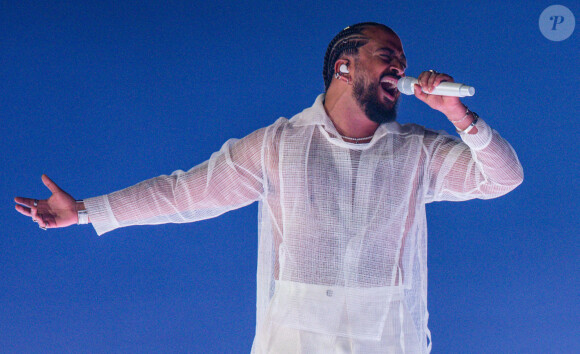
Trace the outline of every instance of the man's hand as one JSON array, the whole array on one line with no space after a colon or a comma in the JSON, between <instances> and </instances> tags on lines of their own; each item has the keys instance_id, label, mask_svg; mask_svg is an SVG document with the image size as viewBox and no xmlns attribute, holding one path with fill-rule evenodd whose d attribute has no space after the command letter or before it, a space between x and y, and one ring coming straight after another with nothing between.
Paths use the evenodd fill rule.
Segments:
<instances>
[{"instance_id":1,"label":"man's hand","mask_svg":"<svg viewBox=\"0 0 580 354\"><path fill-rule=\"evenodd\" d=\"M432 108L441 112L446 115L449 120L454 121L462 118L466 111L466 107L460 101L459 97L434 95L422 92L422 89L428 92L430 92L442 82L454 82L454 79L449 75L430 70L423 72L418 76L418 84L415 85L414 90L415 97L424 102Z\"/></svg>"},{"instance_id":2,"label":"man's hand","mask_svg":"<svg viewBox=\"0 0 580 354\"><path fill-rule=\"evenodd\" d=\"M31 217L33 221L38 223L41 228L52 228L65 227L78 223L77 204L74 198L60 188L46 175L42 175L42 180L45 185L53 194L46 200L41 200L19 197L15 197L15 202L19 204L15 206L17 211L26 216Z\"/></svg>"},{"instance_id":3,"label":"man's hand","mask_svg":"<svg viewBox=\"0 0 580 354\"><path fill-rule=\"evenodd\" d=\"M461 103L459 97L450 96L434 95L422 92L423 89L428 92L432 92L434 88L442 82L454 82L454 79L449 75L430 70L421 73L418 78L418 83L414 88L414 93L417 98L424 102L432 108L441 112L446 116L448 120L452 122L459 131L463 131L472 123L474 118L472 114L467 115L467 107ZM468 134L473 134L477 133L477 128L473 127Z\"/></svg>"}]
</instances>

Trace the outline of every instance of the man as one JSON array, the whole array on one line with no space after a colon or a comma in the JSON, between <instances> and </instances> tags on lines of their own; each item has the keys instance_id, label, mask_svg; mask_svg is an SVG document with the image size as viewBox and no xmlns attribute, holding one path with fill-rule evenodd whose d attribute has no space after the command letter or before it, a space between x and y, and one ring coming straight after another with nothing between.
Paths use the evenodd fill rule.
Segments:
<instances>
[{"instance_id":1,"label":"man","mask_svg":"<svg viewBox=\"0 0 580 354\"><path fill-rule=\"evenodd\" d=\"M288 120L284 118L239 140L230 140L206 162L186 172L180 171L148 180L118 192L77 202L43 175L43 181L54 194L47 200L16 198L18 211L33 218L42 228L64 227L76 223L92 222L99 235L123 226L202 220L259 201L260 207L256 336L252 351L258 353L422 353L430 351L431 341L427 323L427 257L425 204L433 201L496 197L507 193L523 181L522 169L511 146L456 98L427 94L442 81L453 81L450 76L432 71L422 72L414 95L432 108L442 112L460 133L462 141L413 124L401 125L395 122L396 108L400 93L395 88L398 79L405 75L406 60L400 39L389 27L375 23L364 23L346 27L328 45L323 72L327 92L318 97L314 105Z\"/></svg>"}]
</instances>

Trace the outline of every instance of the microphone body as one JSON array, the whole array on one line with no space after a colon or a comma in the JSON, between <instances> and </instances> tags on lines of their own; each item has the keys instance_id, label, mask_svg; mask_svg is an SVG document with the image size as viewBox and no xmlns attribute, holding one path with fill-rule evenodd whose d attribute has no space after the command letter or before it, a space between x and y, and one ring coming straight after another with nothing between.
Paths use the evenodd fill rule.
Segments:
<instances>
[{"instance_id":1,"label":"microphone body","mask_svg":"<svg viewBox=\"0 0 580 354\"><path fill-rule=\"evenodd\" d=\"M468 96L473 96L475 93L475 88L470 86L465 85L460 83L446 82L442 82L437 86L436 86L432 92L425 92L423 89L422 91L428 94L447 96L463 97ZM399 79L397 85L397 89L402 93L408 95L414 95L414 85L418 83L417 79L412 77L406 76Z\"/></svg>"}]
</instances>

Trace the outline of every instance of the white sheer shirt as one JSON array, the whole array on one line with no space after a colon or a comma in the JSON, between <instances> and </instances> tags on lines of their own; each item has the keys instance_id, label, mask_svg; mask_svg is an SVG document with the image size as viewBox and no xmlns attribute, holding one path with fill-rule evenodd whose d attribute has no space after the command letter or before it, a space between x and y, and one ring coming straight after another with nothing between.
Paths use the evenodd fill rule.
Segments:
<instances>
[{"instance_id":1,"label":"white sheer shirt","mask_svg":"<svg viewBox=\"0 0 580 354\"><path fill-rule=\"evenodd\" d=\"M462 134L460 139L413 124L388 123L380 125L369 144L354 144L343 141L323 107L324 95L319 95L313 106L289 119L284 118L241 139L230 139L207 161L185 172L180 170L148 180L117 192L84 200L91 222L99 235L120 227L135 225L190 222L215 217L227 211L245 206L255 201L259 202L256 336L253 349L258 353L268 339L263 339L272 323L288 328L329 336L377 341L388 331L394 331L396 326L388 322L395 302L402 320L411 323L421 352L430 351L430 335L427 325L427 230L425 204L434 201L497 198L513 189L523 181L522 168L512 147L480 117L476 134Z\"/></svg>"}]
</instances>

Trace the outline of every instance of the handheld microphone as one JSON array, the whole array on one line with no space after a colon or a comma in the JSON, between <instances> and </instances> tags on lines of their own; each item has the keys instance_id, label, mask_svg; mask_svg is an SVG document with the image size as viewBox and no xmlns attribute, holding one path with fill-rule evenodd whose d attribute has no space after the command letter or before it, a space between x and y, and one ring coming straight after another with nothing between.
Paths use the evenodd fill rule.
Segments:
<instances>
[{"instance_id":1,"label":"handheld microphone","mask_svg":"<svg viewBox=\"0 0 580 354\"><path fill-rule=\"evenodd\" d=\"M428 94L436 95L462 97L475 95L475 88L470 86L465 85L460 83L446 82L442 82L437 86L436 86L432 92L425 92L423 89L422 91ZM397 89L402 93L408 95L414 95L414 85L418 83L417 79L412 77L406 76L398 80L397 85Z\"/></svg>"}]
</instances>

